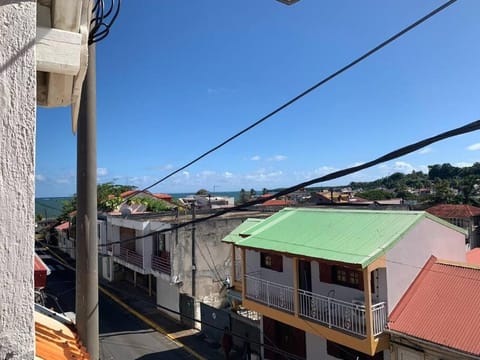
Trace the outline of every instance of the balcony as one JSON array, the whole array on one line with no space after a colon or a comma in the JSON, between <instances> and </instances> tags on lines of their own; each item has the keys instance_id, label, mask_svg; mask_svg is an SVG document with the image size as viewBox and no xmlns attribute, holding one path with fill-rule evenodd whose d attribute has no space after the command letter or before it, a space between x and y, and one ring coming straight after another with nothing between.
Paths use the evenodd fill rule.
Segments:
<instances>
[{"instance_id":1,"label":"balcony","mask_svg":"<svg viewBox=\"0 0 480 360\"><path fill-rule=\"evenodd\" d=\"M143 256L140 254L134 251L124 247L120 247L120 253L117 257L122 260L128 263L136 266L142 269L143 269Z\"/></svg>"},{"instance_id":2,"label":"balcony","mask_svg":"<svg viewBox=\"0 0 480 360\"><path fill-rule=\"evenodd\" d=\"M166 257L154 256L152 256L152 270L169 275L171 275L171 267L170 256Z\"/></svg>"},{"instance_id":3,"label":"balcony","mask_svg":"<svg viewBox=\"0 0 480 360\"><path fill-rule=\"evenodd\" d=\"M264 304L271 308L275 308L282 311L293 314L295 313L295 296L298 296L298 316L320 324L329 328L333 328L352 335L364 338L368 337L366 323L366 310L364 305L359 302L347 302L330 297L317 294L303 290L298 290L297 295L292 287L287 286L267 281L252 275L245 275L246 287L245 297ZM377 336L383 332L386 324L387 312L385 301L373 305L371 310L373 323L373 336Z\"/></svg>"}]
</instances>

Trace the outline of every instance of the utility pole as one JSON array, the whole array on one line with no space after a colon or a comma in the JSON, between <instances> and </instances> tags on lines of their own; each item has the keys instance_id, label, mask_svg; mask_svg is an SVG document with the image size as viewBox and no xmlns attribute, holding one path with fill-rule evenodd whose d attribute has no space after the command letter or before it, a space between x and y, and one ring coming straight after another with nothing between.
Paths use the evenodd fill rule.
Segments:
<instances>
[{"instance_id":1,"label":"utility pole","mask_svg":"<svg viewBox=\"0 0 480 360\"><path fill-rule=\"evenodd\" d=\"M95 44L91 44L88 48L88 64L86 77L83 84L79 114L77 141L77 202L76 263L76 323L80 339L86 347L91 359L99 360L99 323L98 300L98 248L97 225L97 190L96 179L97 175L96 154L96 53Z\"/></svg>"},{"instance_id":2,"label":"utility pole","mask_svg":"<svg viewBox=\"0 0 480 360\"><path fill-rule=\"evenodd\" d=\"M191 232L192 238L192 247L191 251L192 263L192 274L191 272L192 280L192 288L191 286L192 294L192 298L196 299L195 298L196 294L196 269L195 248L196 245L195 240L195 235L196 225L194 222L192 225L192 234ZM194 221L196 217L195 208L195 200L192 204L192 221Z\"/></svg>"}]
</instances>

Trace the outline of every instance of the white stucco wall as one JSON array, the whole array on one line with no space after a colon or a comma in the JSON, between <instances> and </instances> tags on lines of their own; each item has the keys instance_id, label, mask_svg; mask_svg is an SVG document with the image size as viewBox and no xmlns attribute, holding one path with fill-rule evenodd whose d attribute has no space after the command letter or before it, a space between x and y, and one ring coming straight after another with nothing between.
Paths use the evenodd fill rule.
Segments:
<instances>
[{"instance_id":1,"label":"white stucco wall","mask_svg":"<svg viewBox=\"0 0 480 360\"><path fill-rule=\"evenodd\" d=\"M173 311L178 312L180 311L179 304L179 290L178 286L158 277L156 278L157 284L157 304ZM161 309L159 309L166 312L170 316L180 321L180 315Z\"/></svg>"},{"instance_id":2,"label":"white stucco wall","mask_svg":"<svg viewBox=\"0 0 480 360\"><path fill-rule=\"evenodd\" d=\"M34 44L36 32L36 1L23 1L1 0L0 5L0 289L0 359L34 359L34 298L33 294L34 230L34 183L36 96L36 81Z\"/></svg>"},{"instance_id":3,"label":"white stucco wall","mask_svg":"<svg viewBox=\"0 0 480 360\"><path fill-rule=\"evenodd\" d=\"M283 271L281 272L276 271L264 268L261 267L260 252L251 250L246 250L246 262L247 274L252 274L252 275L268 281L288 286L293 287L293 259L289 257L283 256ZM260 272L260 274L253 274L251 273Z\"/></svg>"},{"instance_id":4,"label":"white stucco wall","mask_svg":"<svg viewBox=\"0 0 480 360\"><path fill-rule=\"evenodd\" d=\"M431 255L433 255L440 259L464 262L466 261L465 244L465 235L448 227L428 219L424 219L401 239L393 248L388 251L386 256L387 264L388 304L388 312L391 312L409 286Z\"/></svg>"}]
</instances>

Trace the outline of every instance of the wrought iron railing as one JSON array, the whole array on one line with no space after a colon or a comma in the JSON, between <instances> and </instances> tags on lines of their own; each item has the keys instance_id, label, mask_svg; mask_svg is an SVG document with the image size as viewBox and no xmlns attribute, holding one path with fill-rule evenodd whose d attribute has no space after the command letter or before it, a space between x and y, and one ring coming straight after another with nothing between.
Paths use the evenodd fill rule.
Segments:
<instances>
[{"instance_id":1,"label":"wrought iron railing","mask_svg":"<svg viewBox=\"0 0 480 360\"><path fill-rule=\"evenodd\" d=\"M143 269L143 255L140 254L134 251L124 247L120 247L120 253L118 257L123 260L138 267Z\"/></svg>"},{"instance_id":2,"label":"wrought iron railing","mask_svg":"<svg viewBox=\"0 0 480 360\"><path fill-rule=\"evenodd\" d=\"M171 275L171 265L170 256L166 257L164 257L154 256L156 255L152 256L152 269L159 272L164 273L168 275Z\"/></svg>"}]
</instances>

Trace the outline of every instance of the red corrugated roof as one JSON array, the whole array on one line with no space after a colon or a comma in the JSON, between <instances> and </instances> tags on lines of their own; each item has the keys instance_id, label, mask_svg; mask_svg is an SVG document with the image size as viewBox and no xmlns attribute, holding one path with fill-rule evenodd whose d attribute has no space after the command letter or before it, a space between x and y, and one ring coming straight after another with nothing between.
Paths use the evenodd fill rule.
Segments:
<instances>
[{"instance_id":1,"label":"red corrugated roof","mask_svg":"<svg viewBox=\"0 0 480 360\"><path fill-rule=\"evenodd\" d=\"M480 216L480 208L470 205L441 204L440 205L436 205L425 210L431 214L441 218L468 218L476 216Z\"/></svg>"},{"instance_id":2,"label":"red corrugated roof","mask_svg":"<svg viewBox=\"0 0 480 360\"><path fill-rule=\"evenodd\" d=\"M260 206L284 206L289 205L293 203L293 201L289 200L282 200L272 199L260 204L257 205Z\"/></svg>"},{"instance_id":3,"label":"red corrugated roof","mask_svg":"<svg viewBox=\"0 0 480 360\"><path fill-rule=\"evenodd\" d=\"M467 252L466 254L467 262L471 264L475 264L480 265L480 248L476 248L472 250Z\"/></svg>"},{"instance_id":4,"label":"red corrugated roof","mask_svg":"<svg viewBox=\"0 0 480 360\"><path fill-rule=\"evenodd\" d=\"M161 199L167 201L171 201L172 199L172 195L160 193L155 193L157 194L153 194L153 196L159 199Z\"/></svg>"},{"instance_id":5,"label":"red corrugated roof","mask_svg":"<svg viewBox=\"0 0 480 360\"><path fill-rule=\"evenodd\" d=\"M480 355L480 331L478 331L480 322L480 313L478 305L478 296L480 292L480 267L474 265L442 262L432 256L395 308L391 314L389 321L389 328L394 331L470 354Z\"/></svg>"},{"instance_id":6,"label":"red corrugated roof","mask_svg":"<svg viewBox=\"0 0 480 360\"><path fill-rule=\"evenodd\" d=\"M74 359L79 360L88 360L90 357L85 348L78 339L78 335L69 327L52 318L37 311L35 311L35 326L36 358L44 360L70 360Z\"/></svg>"},{"instance_id":7,"label":"red corrugated roof","mask_svg":"<svg viewBox=\"0 0 480 360\"><path fill-rule=\"evenodd\" d=\"M61 231L69 229L70 225L70 223L69 222L65 222L61 224L55 227L55 228L57 231Z\"/></svg>"},{"instance_id":8,"label":"red corrugated roof","mask_svg":"<svg viewBox=\"0 0 480 360\"><path fill-rule=\"evenodd\" d=\"M46 285L46 281L47 275L51 274L50 273L50 270L37 254L35 254L34 265L34 288L37 289L41 289L45 287Z\"/></svg>"}]
</instances>

